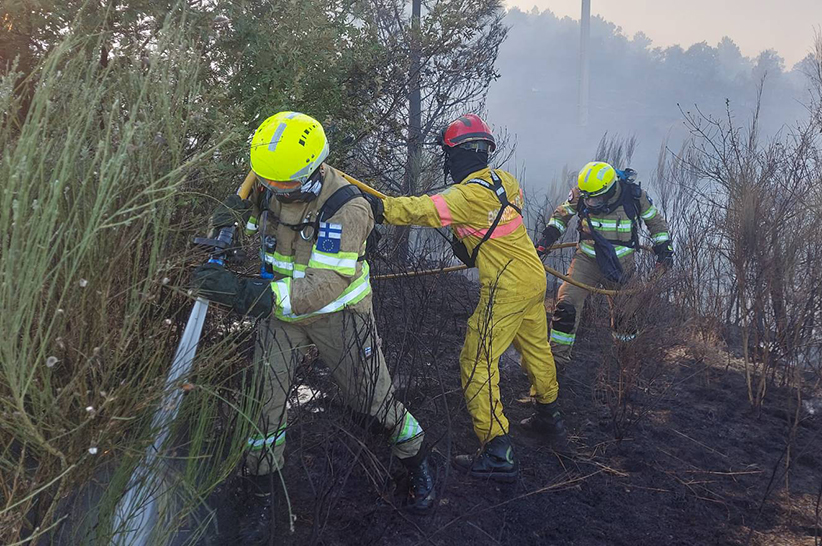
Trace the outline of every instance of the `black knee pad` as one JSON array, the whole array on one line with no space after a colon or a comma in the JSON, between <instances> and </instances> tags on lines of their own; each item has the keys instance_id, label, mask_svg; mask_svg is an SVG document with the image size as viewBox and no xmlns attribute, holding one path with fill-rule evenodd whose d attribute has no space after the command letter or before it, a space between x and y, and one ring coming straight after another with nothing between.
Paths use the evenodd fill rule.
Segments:
<instances>
[{"instance_id":1,"label":"black knee pad","mask_svg":"<svg viewBox=\"0 0 822 546\"><path fill-rule=\"evenodd\" d=\"M552 329L566 333L571 333L574 329L576 318L576 310L574 306L567 302L560 302L555 308L552 319Z\"/></svg>"}]
</instances>

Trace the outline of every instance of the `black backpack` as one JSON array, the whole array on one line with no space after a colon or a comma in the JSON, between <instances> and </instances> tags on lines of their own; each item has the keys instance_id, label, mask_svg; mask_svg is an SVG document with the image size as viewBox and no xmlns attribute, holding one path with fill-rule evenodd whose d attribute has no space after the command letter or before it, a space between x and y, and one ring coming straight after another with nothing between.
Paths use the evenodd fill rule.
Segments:
<instances>
[{"instance_id":1,"label":"black backpack","mask_svg":"<svg viewBox=\"0 0 822 546\"><path fill-rule=\"evenodd\" d=\"M469 180L466 184L478 184L495 193L496 197L502 205L499 210L495 219L480 241L469 255L469 253L465 244L454 235L451 240L451 245L455 255L460 261L470 268L476 267L476 261L481 245L489 239L500 222L507 207L512 207L519 215L523 215L521 209L512 204L508 199L500 177L499 177L492 168L490 172L493 184L489 183L482 179L477 178Z\"/></svg>"}]
</instances>

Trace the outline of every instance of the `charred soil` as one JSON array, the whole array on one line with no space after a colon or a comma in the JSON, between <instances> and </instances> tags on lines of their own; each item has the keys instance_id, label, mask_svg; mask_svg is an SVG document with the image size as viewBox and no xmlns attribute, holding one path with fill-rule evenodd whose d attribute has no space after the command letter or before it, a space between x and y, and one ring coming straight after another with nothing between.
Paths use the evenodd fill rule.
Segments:
<instances>
[{"instance_id":1,"label":"charred soil","mask_svg":"<svg viewBox=\"0 0 822 546\"><path fill-rule=\"evenodd\" d=\"M300 370L299 383L312 389L308 399L296 388L290 413L285 475L289 501L280 493L272 544L377 545L460 545L465 544L570 545L817 545L822 450L819 419L801 409L799 426L791 427L798 404L796 390L773 388L761 409L753 411L748 403L744 376L731 357L717 349L718 358L695 358L687 347L671 347L655 383L657 390L631 403L638 420L616 441L612 413L597 395L601 352L611 340L607 328L590 327L579 333L574 362L560 373L561 402L571 434L567 451L556 453L541 438L528 435L516 425L532 411L521 399L529 384L515 353L508 351L500 363L502 396L522 471L516 484L499 484L462 476L447 463L456 454L476 451L478 444L464 405L459 379L458 358L467 318L472 311L476 287L461 275L378 282L375 303L384 348L399 396L424 426L436 473L437 505L428 516L414 516L403 509L404 473L380 437L364 432L346 412L323 364L309 361ZM233 545L247 497L240 479L231 479L218 488L207 501L218 517L210 543ZM294 526L289 525L289 502Z\"/></svg>"}]
</instances>

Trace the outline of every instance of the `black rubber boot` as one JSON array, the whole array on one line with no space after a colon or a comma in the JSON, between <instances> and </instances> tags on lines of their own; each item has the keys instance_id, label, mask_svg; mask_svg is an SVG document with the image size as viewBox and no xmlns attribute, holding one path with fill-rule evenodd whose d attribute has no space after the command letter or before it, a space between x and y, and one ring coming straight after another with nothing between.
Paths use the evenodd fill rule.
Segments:
<instances>
[{"instance_id":1,"label":"black rubber boot","mask_svg":"<svg viewBox=\"0 0 822 546\"><path fill-rule=\"evenodd\" d=\"M509 435L497 436L487 443L478 455L460 455L455 457L454 464L457 468L467 472L472 476L491 479L503 482L510 482L515 481L518 473L518 464Z\"/></svg>"},{"instance_id":2,"label":"black rubber boot","mask_svg":"<svg viewBox=\"0 0 822 546\"><path fill-rule=\"evenodd\" d=\"M548 404L535 403L536 409L531 416L525 419L520 422L521 426L530 432L546 435L552 443L564 443L567 437L567 432L563 418L556 401Z\"/></svg>"},{"instance_id":3,"label":"black rubber boot","mask_svg":"<svg viewBox=\"0 0 822 546\"><path fill-rule=\"evenodd\" d=\"M240 517L238 538L243 546L255 546L268 544L272 529L273 508L275 493L279 486L280 477L277 473L257 476L246 476L248 496L248 510Z\"/></svg>"},{"instance_id":4,"label":"black rubber boot","mask_svg":"<svg viewBox=\"0 0 822 546\"><path fill-rule=\"evenodd\" d=\"M400 460L407 470L409 486L407 495L406 508L410 511L417 513L423 513L429 510L434 504L436 498L433 479L431 473L427 454L421 452L413 457Z\"/></svg>"}]
</instances>

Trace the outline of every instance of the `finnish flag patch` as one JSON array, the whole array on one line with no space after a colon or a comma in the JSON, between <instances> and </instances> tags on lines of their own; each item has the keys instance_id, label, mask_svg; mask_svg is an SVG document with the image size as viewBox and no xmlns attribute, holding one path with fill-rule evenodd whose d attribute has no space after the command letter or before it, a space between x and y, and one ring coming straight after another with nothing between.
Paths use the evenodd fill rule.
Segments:
<instances>
[{"instance_id":1,"label":"finnish flag patch","mask_svg":"<svg viewBox=\"0 0 822 546\"><path fill-rule=\"evenodd\" d=\"M326 222L320 222L319 226L318 239L315 247L320 251L328 253L339 253L342 232L342 228L341 224L330 223Z\"/></svg>"}]
</instances>

